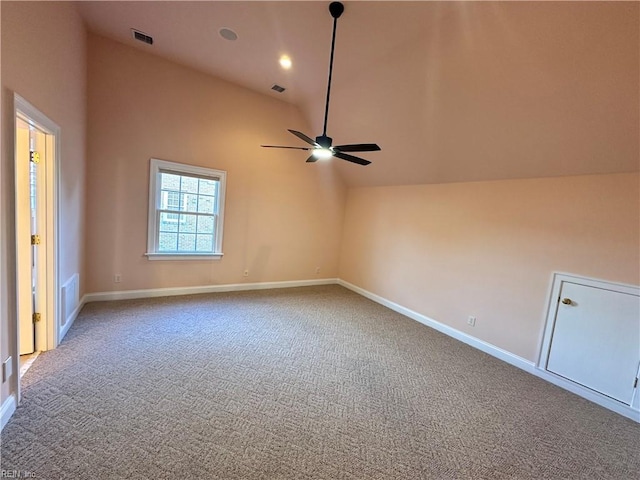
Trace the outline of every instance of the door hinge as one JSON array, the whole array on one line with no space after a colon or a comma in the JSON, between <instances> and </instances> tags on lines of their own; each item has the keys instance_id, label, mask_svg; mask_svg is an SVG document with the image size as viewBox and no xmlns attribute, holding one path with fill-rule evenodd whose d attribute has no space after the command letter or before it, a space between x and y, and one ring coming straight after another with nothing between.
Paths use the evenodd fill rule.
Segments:
<instances>
[{"instance_id":1,"label":"door hinge","mask_svg":"<svg viewBox=\"0 0 640 480\"><path fill-rule=\"evenodd\" d=\"M34 312L32 316L33 323L36 323L40 321L41 319L41 314L36 312Z\"/></svg>"},{"instance_id":2,"label":"door hinge","mask_svg":"<svg viewBox=\"0 0 640 480\"><path fill-rule=\"evenodd\" d=\"M35 164L39 164L40 162L40 155L39 153L35 151L31 151L30 154L30 161L34 163Z\"/></svg>"},{"instance_id":3,"label":"door hinge","mask_svg":"<svg viewBox=\"0 0 640 480\"><path fill-rule=\"evenodd\" d=\"M31 235L31 245L40 245L41 241L41 237L40 236L36 234L37 235Z\"/></svg>"},{"instance_id":4,"label":"door hinge","mask_svg":"<svg viewBox=\"0 0 640 480\"><path fill-rule=\"evenodd\" d=\"M638 377L636 377L634 383L633 388L636 388L638 385L638 379L639 381Z\"/></svg>"}]
</instances>

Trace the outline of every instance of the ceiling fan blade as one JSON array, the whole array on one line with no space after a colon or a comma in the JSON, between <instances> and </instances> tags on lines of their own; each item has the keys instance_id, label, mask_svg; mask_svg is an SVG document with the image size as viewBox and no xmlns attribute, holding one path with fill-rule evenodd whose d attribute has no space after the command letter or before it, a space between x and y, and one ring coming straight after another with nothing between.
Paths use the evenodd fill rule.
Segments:
<instances>
[{"instance_id":1,"label":"ceiling fan blade","mask_svg":"<svg viewBox=\"0 0 640 480\"><path fill-rule=\"evenodd\" d=\"M302 133L294 130L288 129L288 131L307 143L314 146L319 146L314 140Z\"/></svg>"},{"instance_id":2,"label":"ceiling fan blade","mask_svg":"<svg viewBox=\"0 0 640 480\"><path fill-rule=\"evenodd\" d=\"M354 163L361 165L369 165L371 162L367 160L354 156L339 152L334 152L334 157L348 161Z\"/></svg>"},{"instance_id":3,"label":"ceiling fan blade","mask_svg":"<svg viewBox=\"0 0 640 480\"><path fill-rule=\"evenodd\" d=\"M307 150L312 150L312 148L308 147L299 147L285 146L265 145L261 145L261 147L268 148L275 148L288 149Z\"/></svg>"},{"instance_id":4,"label":"ceiling fan blade","mask_svg":"<svg viewBox=\"0 0 640 480\"><path fill-rule=\"evenodd\" d=\"M311 155L306 161L308 163L312 163L317 161L318 160L315 156Z\"/></svg>"},{"instance_id":5,"label":"ceiling fan blade","mask_svg":"<svg viewBox=\"0 0 640 480\"><path fill-rule=\"evenodd\" d=\"M376 144L351 144L347 145L334 146L334 149L343 152L364 152L375 151L379 151L382 149Z\"/></svg>"}]
</instances>

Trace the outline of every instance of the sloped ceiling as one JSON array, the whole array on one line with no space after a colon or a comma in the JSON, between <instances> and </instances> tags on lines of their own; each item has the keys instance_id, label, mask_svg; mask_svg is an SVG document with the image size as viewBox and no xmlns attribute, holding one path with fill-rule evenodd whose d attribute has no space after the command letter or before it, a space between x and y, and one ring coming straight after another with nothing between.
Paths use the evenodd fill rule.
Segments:
<instances>
[{"instance_id":1,"label":"sloped ceiling","mask_svg":"<svg viewBox=\"0 0 640 480\"><path fill-rule=\"evenodd\" d=\"M381 2L345 1L345 12L338 22L334 76L328 130L335 144L373 142L381 144L382 152L362 154L374 162L366 168L331 159L350 186L438 183L638 171L640 164L640 4L634 2ZM77 4L89 30L299 106L313 127L309 137L321 134L332 22L325 2L87 2ZM153 47L134 41L129 29L136 28L154 37ZM224 26L239 34L235 42L224 41L217 33ZM294 60L291 71L281 70L277 59L284 53ZM269 90L274 82L288 88L282 95ZM292 135L290 145L300 145ZM283 150L295 160L298 155Z\"/></svg>"}]
</instances>

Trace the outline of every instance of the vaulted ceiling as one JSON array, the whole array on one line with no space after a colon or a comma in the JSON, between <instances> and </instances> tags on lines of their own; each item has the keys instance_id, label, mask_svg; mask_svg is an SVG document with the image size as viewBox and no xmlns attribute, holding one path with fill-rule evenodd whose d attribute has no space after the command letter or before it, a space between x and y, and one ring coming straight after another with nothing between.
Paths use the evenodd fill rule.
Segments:
<instances>
[{"instance_id":1,"label":"vaulted ceiling","mask_svg":"<svg viewBox=\"0 0 640 480\"><path fill-rule=\"evenodd\" d=\"M361 155L374 162L366 168L333 159L349 186L435 183L638 171L640 160L640 64L640 4L634 2L420 2L349 1L338 24L332 98L327 129L335 144L377 142L383 151ZM300 106L312 127L309 136L321 134L332 25L327 2L189 2L185 1L97 2L87 1L76 4L90 31ZM152 46L133 40L131 27L154 37ZM237 32L237 41L227 41L217 33L223 26ZM285 72L277 62L284 53L292 59L293 67ZM274 83L287 88L281 95L270 89ZM291 146L300 142L292 136Z\"/></svg>"}]
</instances>

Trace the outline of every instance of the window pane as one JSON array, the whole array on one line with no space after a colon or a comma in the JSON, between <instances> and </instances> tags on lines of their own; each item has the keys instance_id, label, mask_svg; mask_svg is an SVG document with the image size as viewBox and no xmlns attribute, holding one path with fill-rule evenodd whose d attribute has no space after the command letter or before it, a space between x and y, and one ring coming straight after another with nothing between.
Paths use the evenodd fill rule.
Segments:
<instances>
[{"instance_id":1,"label":"window pane","mask_svg":"<svg viewBox=\"0 0 640 480\"><path fill-rule=\"evenodd\" d=\"M182 200L181 211L197 212L198 197L196 194L184 193L182 195Z\"/></svg>"},{"instance_id":2,"label":"window pane","mask_svg":"<svg viewBox=\"0 0 640 480\"><path fill-rule=\"evenodd\" d=\"M170 233L160 232L159 235L158 249L160 252L173 251L177 250L177 233Z\"/></svg>"},{"instance_id":3,"label":"window pane","mask_svg":"<svg viewBox=\"0 0 640 480\"><path fill-rule=\"evenodd\" d=\"M196 215L181 214L179 224L180 233L196 233L196 223L197 219Z\"/></svg>"},{"instance_id":4,"label":"window pane","mask_svg":"<svg viewBox=\"0 0 640 480\"><path fill-rule=\"evenodd\" d=\"M184 192L193 193L198 194L198 179L196 178L185 176L181 176L181 191Z\"/></svg>"},{"instance_id":5,"label":"window pane","mask_svg":"<svg viewBox=\"0 0 640 480\"><path fill-rule=\"evenodd\" d=\"M165 213L161 213L160 218L160 224L159 228L160 232L178 232L178 227L179 215L177 214Z\"/></svg>"},{"instance_id":6,"label":"window pane","mask_svg":"<svg viewBox=\"0 0 640 480\"><path fill-rule=\"evenodd\" d=\"M198 204L198 212L203 213L214 214L215 199L214 197L201 195L200 194Z\"/></svg>"},{"instance_id":7,"label":"window pane","mask_svg":"<svg viewBox=\"0 0 640 480\"><path fill-rule=\"evenodd\" d=\"M162 190L160 198L160 208L166 210L180 210L180 193L173 191Z\"/></svg>"},{"instance_id":8,"label":"window pane","mask_svg":"<svg viewBox=\"0 0 640 480\"><path fill-rule=\"evenodd\" d=\"M196 248L197 252L213 252L213 235L197 235Z\"/></svg>"},{"instance_id":9,"label":"window pane","mask_svg":"<svg viewBox=\"0 0 640 480\"><path fill-rule=\"evenodd\" d=\"M191 252L195 251L195 234L187 234L179 233L178 236L178 251L185 252Z\"/></svg>"},{"instance_id":10,"label":"window pane","mask_svg":"<svg viewBox=\"0 0 640 480\"><path fill-rule=\"evenodd\" d=\"M198 193L202 195L215 195L215 189L217 182L217 181L212 180L200 179L199 182L199 191Z\"/></svg>"},{"instance_id":11,"label":"window pane","mask_svg":"<svg viewBox=\"0 0 640 480\"><path fill-rule=\"evenodd\" d=\"M213 233L214 223L214 217L204 216L199 216L197 222L197 233Z\"/></svg>"},{"instance_id":12,"label":"window pane","mask_svg":"<svg viewBox=\"0 0 640 480\"><path fill-rule=\"evenodd\" d=\"M161 173L161 189L165 190L180 190L180 177L181 176L167 173Z\"/></svg>"},{"instance_id":13,"label":"window pane","mask_svg":"<svg viewBox=\"0 0 640 480\"><path fill-rule=\"evenodd\" d=\"M167 205L169 208L178 210L180 207L180 196L178 192L172 191L168 191L167 194Z\"/></svg>"}]
</instances>

